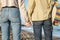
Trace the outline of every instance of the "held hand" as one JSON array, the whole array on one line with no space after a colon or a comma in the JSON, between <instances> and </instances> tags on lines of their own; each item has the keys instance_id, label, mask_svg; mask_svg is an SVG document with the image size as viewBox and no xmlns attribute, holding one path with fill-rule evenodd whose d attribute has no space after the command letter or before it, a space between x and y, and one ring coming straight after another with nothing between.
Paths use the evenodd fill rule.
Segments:
<instances>
[{"instance_id":1,"label":"held hand","mask_svg":"<svg viewBox=\"0 0 60 40\"><path fill-rule=\"evenodd\" d=\"M31 23L28 17L26 19L25 27L26 26L30 27L31 25Z\"/></svg>"},{"instance_id":2,"label":"held hand","mask_svg":"<svg viewBox=\"0 0 60 40\"><path fill-rule=\"evenodd\" d=\"M31 22L27 22L24 24L28 27L32 26L31 25Z\"/></svg>"}]
</instances>

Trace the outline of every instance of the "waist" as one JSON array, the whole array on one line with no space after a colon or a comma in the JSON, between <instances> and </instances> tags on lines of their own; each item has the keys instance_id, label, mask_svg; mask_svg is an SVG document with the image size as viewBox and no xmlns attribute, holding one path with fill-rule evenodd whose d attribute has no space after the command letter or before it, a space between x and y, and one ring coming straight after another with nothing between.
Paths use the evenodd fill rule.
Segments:
<instances>
[{"instance_id":1,"label":"waist","mask_svg":"<svg viewBox=\"0 0 60 40\"><path fill-rule=\"evenodd\" d=\"M15 6L3 6L5 7L1 7L4 8L18 8Z\"/></svg>"}]
</instances>

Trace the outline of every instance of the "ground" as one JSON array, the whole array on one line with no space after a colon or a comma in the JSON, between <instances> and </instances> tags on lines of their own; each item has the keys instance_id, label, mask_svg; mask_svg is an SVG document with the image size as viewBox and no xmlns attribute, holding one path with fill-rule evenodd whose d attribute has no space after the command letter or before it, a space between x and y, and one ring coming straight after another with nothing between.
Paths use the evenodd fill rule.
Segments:
<instances>
[{"instance_id":1,"label":"ground","mask_svg":"<svg viewBox=\"0 0 60 40\"><path fill-rule=\"evenodd\" d=\"M21 35L21 40L34 40L34 38L33 33L25 32L27 31L22 30ZM60 40L60 38L54 37L53 36L53 40ZM10 40L12 40L13 36L12 38L12 33L10 31ZM1 37L2 36L1 33L1 29L0 32L0 40L2 40ZM44 36L43 39L41 40L44 40Z\"/></svg>"}]
</instances>

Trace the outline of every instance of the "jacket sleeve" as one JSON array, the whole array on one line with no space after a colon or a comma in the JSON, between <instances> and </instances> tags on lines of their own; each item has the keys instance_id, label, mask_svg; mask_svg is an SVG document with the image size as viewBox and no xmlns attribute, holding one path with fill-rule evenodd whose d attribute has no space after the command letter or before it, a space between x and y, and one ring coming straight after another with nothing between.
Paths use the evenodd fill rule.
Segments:
<instances>
[{"instance_id":1,"label":"jacket sleeve","mask_svg":"<svg viewBox=\"0 0 60 40\"><path fill-rule=\"evenodd\" d=\"M30 20L31 20L32 14L34 10L35 6L35 0L28 0L28 15Z\"/></svg>"},{"instance_id":2,"label":"jacket sleeve","mask_svg":"<svg viewBox=\"0 0 60 40\"><path fill-rule=\"evenodd\" d=\"M28 17L26 8L25 7L24 0L18 0L18 4L19 6L20 12L23 16L26 21L27 16Z\"/></svg>"}]
</instances>

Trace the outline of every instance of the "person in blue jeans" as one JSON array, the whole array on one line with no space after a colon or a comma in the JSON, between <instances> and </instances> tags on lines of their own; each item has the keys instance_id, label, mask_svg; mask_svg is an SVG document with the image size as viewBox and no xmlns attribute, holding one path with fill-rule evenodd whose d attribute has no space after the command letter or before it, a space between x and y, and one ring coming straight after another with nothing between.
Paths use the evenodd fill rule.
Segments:
<instances>
[{"instance_id":1,"label":"person in blue jeans","mask_svg":"<svg viewBox=\"0 0 60 40\"><path fill-rule=\"evenodd\" d=\"M1 4L1 8L0 6L1 12L1 21L0 19L1 26L2 36L2 40L10 40L10 26L12 28L13 38L13 40L21 40L21 36L20 38L21 34L21 23L20 12L21 14L20 10L24 13L22 14L27 14L26 13L26 11L24 5L24 0L0 0ZM26 20L26 16L24 15L24 16Z\"/></svg>"}]
</instances>

